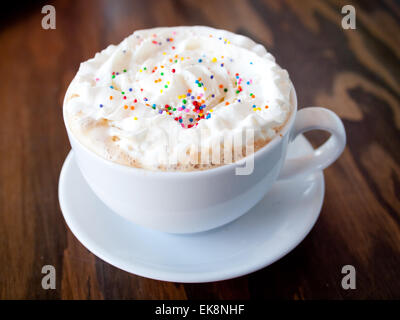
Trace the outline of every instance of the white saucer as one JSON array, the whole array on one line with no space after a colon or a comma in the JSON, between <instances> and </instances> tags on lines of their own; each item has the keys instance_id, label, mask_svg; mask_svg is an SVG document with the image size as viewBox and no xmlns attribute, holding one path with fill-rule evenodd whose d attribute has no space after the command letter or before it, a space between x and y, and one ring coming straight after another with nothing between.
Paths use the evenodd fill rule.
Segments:
<instances>
[{"instance_id":1,"label":"white saucer","mask_svg":"<svg viewBox=\"0 0 400 320\"><path fill-rule=\"evenodd\" d=\"M210 231L195 234L183 235L168 234L143 228L128 221L111 211L98 199L85 182L75 162L72 150L64 162L59 181L59 201L65 219L72 232L84 246L101 259L125 271L153 279L178 282L205 282L222 280L236 277L250 273L267 266L284 256L299 244L309 232L317 220L322 206L324 194L324 180L322 172L294 180L278 181L264 199L246 214L232 223ZM299 136L289 149L288 156L294 156L310 152L313 148L303 136Z\"/></svg>"}]
</instances>

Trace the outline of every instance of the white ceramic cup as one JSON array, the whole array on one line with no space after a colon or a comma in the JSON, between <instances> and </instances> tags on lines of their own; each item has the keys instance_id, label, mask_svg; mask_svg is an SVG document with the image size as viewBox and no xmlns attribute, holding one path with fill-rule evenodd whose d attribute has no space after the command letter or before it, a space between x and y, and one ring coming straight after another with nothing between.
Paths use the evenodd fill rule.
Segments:
<instances>
[{"instance_id":1,"label":"white ceramic cup","mask_svg":"<svg viewBox=\"0 0 400 320\"><path fill-rule=\"evenodd\" d=\"M297 111L297 98L293 87L291 97L292 111L286 124L273 140L253 154L254 160L254 171L249 175L237 175L235 169L239 166L243 166L245 159L233 164L228 164L209 170L185 172L175 172L153 171L121 165L102 158L79 142L66 125L69 138L77 163L87 183L98 197L113 211L138 225L171 233L190 233L208 230L228 223L241 216L263 198L277 179L286 179L302 174L307 174L326 168L340 156L346 144L346 137L343 123L337 115L328 109L317 107L310 107ZM315 129L328 131L332 136L310 155L284 161L288 145L298 134Z\"/></svg>"}]
</instances>

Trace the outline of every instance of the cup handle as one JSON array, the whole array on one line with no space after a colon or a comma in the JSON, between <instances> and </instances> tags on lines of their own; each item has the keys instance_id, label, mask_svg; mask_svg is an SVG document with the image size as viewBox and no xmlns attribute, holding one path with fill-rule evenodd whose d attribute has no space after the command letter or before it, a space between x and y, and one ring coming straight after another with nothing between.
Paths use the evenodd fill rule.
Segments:
<instances>
[{"instance_id":1,"label":"cup handle","mask_svg":"<svg viewBox=\"0 0 400 320\"><path fill-rule=\"evenodd\" d=\"M327 109L319 107L311 107L302 109L297 112L295 122L289 137L289 142L293 141L301 133L313 130L321 130L328 131L331 135L328 140L312 153L308 155L295 158L286 159L278 179L289 179L301 174L309 174L315 171L323 170L335 161L342 153L346 144L346 135L343 123L339 117L333 112Z\"/></svg>"}]
</instances>

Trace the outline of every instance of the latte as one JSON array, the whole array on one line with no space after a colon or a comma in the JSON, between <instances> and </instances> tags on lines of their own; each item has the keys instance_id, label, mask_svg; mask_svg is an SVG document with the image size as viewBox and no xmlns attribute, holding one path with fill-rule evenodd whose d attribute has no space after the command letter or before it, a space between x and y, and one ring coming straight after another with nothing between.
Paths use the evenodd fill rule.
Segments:
<instances>
[{"instance_id":1,"label":"latte","mask_svg":"<svg viewBox=\"0 0 400 320\"><path fill-rule=\"evenodd\" d=\"M112 45L96 54L94 58L82 63L77 74L68 88L64 102L64 116L70 132L84 145L105 159L125 165L152 170L192 170L207 169L233 161L245 155L246 146L253 152L262 147L278 134L280 129L286 122L291 111L290 95L291 83L287 72L277 65L272 55L261 45L244 36L207 27L196 26L147 29L135 32L116 46ZM208 161L201 161L203 151L210 151ZM234 145L240 152L233 152Z\"/></svg>"}]
</instances>

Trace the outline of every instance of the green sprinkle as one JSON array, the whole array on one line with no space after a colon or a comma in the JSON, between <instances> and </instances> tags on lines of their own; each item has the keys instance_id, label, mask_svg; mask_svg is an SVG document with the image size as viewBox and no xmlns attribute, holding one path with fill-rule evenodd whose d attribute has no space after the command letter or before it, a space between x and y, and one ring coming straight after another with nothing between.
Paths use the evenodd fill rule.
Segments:
<instances>
[{"instance_id":1,"label":"green sprinkle","mask_svg":"<svg viewBox=\"0 0 400 320\"><path fill-rule=\"evenodd\" d=\"M161 76L165 75L163 74L165 73L161 72Z\"/></svg>"},{"instance_id":2,"label":"green sprinkle","mask_svg":"<svg viewBox=\"0 0 400 320\"><path fill-rule=\"evenodd\" d=\"M176 108L173 108L173 111L176 111Z\"/></svg>"},{"instance_id":3,"label":"green sprinkle","mask_svg":"<svg viewBox=\"0 0 400 320\"><path fill-rule=\"evenodd\" d=\"M127 72L126 68L125 70L124 68L123 72Z\"/></svg>"},{"instance_id":4,"label":"green sprinkle","mask_svg":"<svg viewBox=\"0 0 400 320\"><path fill-rule=\"evenodd\" d=\"M144 66L143 70L147 70L146 66L145 68Z\"/></svg>"},{"instance_id":5,"label":"green sprinkle","mask_svg":"<svg viewBox=\"0 0 400 320\"><path fill-rule=\"evenodd\" d=\"M121 94L125 95L124 94L126 93L122 91L121 90Z\"/></svg>"},{"instance_id":6,"label":"green sprinkle","mask_svg":"<svg viewBox=\"0 0 400 320\"><path fill-rule=\"evenodd\" d=\"M112 75L112 79L116 78L115 77L115 75Z\"/></svg>"},{"instance_id":7,"label":"green sprinkle","mask_svg":"<svg viewBox=\"0 0 400 320\"><path fill-rule=\"evenodd\" d=\"M163 86L166 88L168 88L168 85Z\"/></svg>"},{"instance_id":8,"label":"green sprinkle","mask_svg":"<svg viewBox=\"0 0 400 320\"><path fill-rule=\"evenodd\" d=\"M226 88L225 87L224 92L227 92L229 90Z\"/></svg>"},{"instance_id":9,"label":"green sprinkle","mask_svg":"<svg viewBox=\"0 0 400 320\"><path fill-rule=\"evenodd\" d=\"M186 101L188 100L184 99L182 100L183 104L186 104L188 102Z\"/></svg>"}]
</instances>

